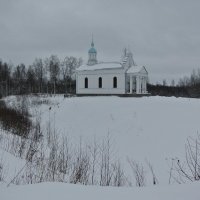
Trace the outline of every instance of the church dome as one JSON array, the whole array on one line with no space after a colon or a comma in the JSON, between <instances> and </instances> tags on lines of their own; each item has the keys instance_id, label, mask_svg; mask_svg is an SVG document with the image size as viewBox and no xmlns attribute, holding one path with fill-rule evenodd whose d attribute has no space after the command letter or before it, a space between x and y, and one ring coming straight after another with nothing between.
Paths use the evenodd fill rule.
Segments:
<instances>
[{"instance_id":1,"label":"church dome","mask_svg":"<svg viewBox=\"0 0 200 200\"><path fill-rule=\"evenodd\" d=\"M94 47L94 43L92 39L91 47L88 52L89 53L97 53L96 49Z\"/></svg>"},{"instance_id":2,"label":"church dome","mask_svg":"<svg viewBox=\"0 0 200 200\"><path fill-rule=\"evenodd\" d=\"M97 53L96 49L93 47L91 47L88 52L89 53Z\"/></svg>"},{"instance_id":3,"label":"church dome","mask_svg":"<svg viewBox=\"0 0 200 200\"><path fill-rule=\"evenodd\" d=\"M88 52L89 59L88 60L88 65L93 65L97 64L97 60L96 55L97 57L97 52L95 48L94 47L94 43L92 39L91 46L91 47Z\"/></svg>"}]
</instances>

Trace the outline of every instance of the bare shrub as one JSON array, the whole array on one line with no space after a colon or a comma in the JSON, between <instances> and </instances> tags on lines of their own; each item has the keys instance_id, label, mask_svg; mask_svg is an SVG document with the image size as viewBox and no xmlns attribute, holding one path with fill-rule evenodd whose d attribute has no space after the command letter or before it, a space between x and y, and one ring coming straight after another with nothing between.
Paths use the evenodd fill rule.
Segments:
<instances>
[{"instance_id":1,"label":"bare shrub","mask_svg":"<svg viewBox=\"0 0 200 200\"><path fill-rule=\"evenodd\" d=\"M99 149L98 145L96 141L96 138L94 138L93 143L92 145L88 145L89 155L90 153L91 171L91 184L93 185L97 184L96 175L97 165L99 153Z\"/></svg>"},{"instance_id":2,"label":"bare shrub","mask_svg":"<svg viewBox=\"0 0 200 200\"><path fill-rule=\"evenodd\" d=\"M141 187L145 186L146 185L146 181L145 172L143 165L138 163L135 161L128 159L128 161L132 170L133 174L134 174L135 182L136 186Z\"/></svg>"},{"instance_id":3,"label":"bare shrub","mask_svg":"<svg viewBox=\"0 0 200 200\"><path fill-rule=\"evenodd\" d=\"M0 182L4 182L6 177L5 165L4 164L3 159L1 159L0 162Z\"/></svg>"},{"instance_id":4,"label":"bare shrub","mask_svg":"<svg viewBox=\"0 0 200 200\"><path fill-rule=\"evenodd\" d=\"M113 184L111 185L119 187L122 186L126 185L126 179L125 174L121 165L120 161L115 162L117 163L112 164L113 172Z\"/></svg>"},{"instance_id":5,"label":"bare shrub","mask_svg":"<svg viewBox=\"0 0 200 200\"><path fill-rule=\"evenodd\" d=\"M152 165L149 161L146 160L146 162L152 175L152 181L153 185L157 185L159 183L155 173L154 170L154 169Z\"/></svg>"},{"instance_id":6,"label":"bare shrub","mask_svg":"<svg viewBox=\"0 0 200 200\"><path fill-rule=\"evenodd\" d=\"M80 137L80 143L78 151L79 152L75 152L75 160L73 161L72 172L71 176L70 177L70 182L76 184L76 183L80 183L86 185L88 184L89 178L90 158L88 153L87 148L83 148L82 145L82 141Z\"/></svg>"},{"instance_id":7,"label":"bare shrub","mask_svg":"<svg viewBox=\"0 0 200 200\"><path fill-rule=\"evenodd\" d=\"M69 174L71 166L71 158L72 160L71 149L72 147L69 142L69 138L65 136L65 137L62 138L62 142L59 149L58 162L59 162L58 164L59 168L59 172L62 173L62 178L63 182L65 180L65 176Z\"/></svg>"},{"instance_id":8,"label":"bare shrub","mask_svg":"<svg viewBox=\"0 0 200 200\"><path fill-rule=\"evenodd\" d=\"M171 174L172 178L177 182L180 183L184 183L187 181L199 181L200 179L200 135L196 135L198 136L195 138L191 138L193 137L188 138L186 143L185 146L185 161L182 161L179 159L178 158L173 160L173 174Z\"/></svg>"},{"instance_id":9,"label":"bare shrub","mask_svg":"<svg viewBox=\"0 0 200 200\"><path fill-rule=\"evenodd\" d=\"M0 119L3 130L4 129L17 135L25 137L29 134L32 124L27 114L27 109L26 111L24 110L25 108L21 111L17 110L14 108L7 107L4 101L2 99L0 102ZM27 106L23 106L25 107Z\"/></svg>"},{"instance_id":10,"label":"bare shrub","mask_svg":"<svg viewBox=\"0 0 200 200\"><path fill-rule=\"evenodd\" d=\"M101 146L100 147L100 159L101 157L100 164L100 185L103 186L109 186L111 183L112 178L113 174L112 168L111 165L111 155L112 151L111 147L112 147L111 143L111 139L109 133L106 138L107 139L104 139Z\"/></svg>"},{"instance_id":11,"label":"bare shrub","mask_svg":"<svg viewBox=\"0 0 200 200\"><path fill-rule=\"evenodd\" d=\"M52 137L52 141L50 145L50 149L48 159L48 181L56 181L56 178L58 166L58 156L59 148L58 137L57 135L53 133Z\"/></svg>"}]
</instances>

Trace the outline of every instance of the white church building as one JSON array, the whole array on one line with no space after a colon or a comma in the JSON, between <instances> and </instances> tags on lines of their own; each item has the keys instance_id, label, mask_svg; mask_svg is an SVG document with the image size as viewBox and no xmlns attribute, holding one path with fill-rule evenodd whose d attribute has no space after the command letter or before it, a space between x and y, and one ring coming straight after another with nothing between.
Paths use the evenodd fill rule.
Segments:
<instances>
[{"instance_id":1,"label":"white church building","mask_svg":"<svg viewBox=\"0 0 200 200\"><path fill-rule=\"evenodd\" d=\"M123 57L121 62L98 62L97 57L97 52L94 47L94 43L92 40L91 47L88 52L88 63L81 66L76 70L76 93L82 95L89 95L94 94L92 95L104 94L106 95L111 94L115 95L132 94L147 94L147 88L148 72L144 66L138 66L134 63L132 52L125 50Z\"/></svg>"}]
</instances>

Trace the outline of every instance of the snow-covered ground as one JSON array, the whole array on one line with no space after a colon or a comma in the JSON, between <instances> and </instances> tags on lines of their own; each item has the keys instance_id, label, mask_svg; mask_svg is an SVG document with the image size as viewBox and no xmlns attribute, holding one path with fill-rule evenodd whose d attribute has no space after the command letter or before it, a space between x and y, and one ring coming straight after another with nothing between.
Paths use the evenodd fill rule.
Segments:
<instances>
[{"instance_id":1,"label":"snow-covered ground","mask_svg":"<svg viewBox=\"0 0 200 200\"><path fill-rule=\"evenodd\" d=\"M106 97L82 97L64 98L60 96L53 99L54 106L43 105L40 107L42 119L43 127L45 127L49 119L49 114L53 127L54 123L57 131L61 134L66 134L77 140L81 137L86 141L93 140L95 137L100 139L104 137L109 133L115 147L114 154L126 163L128 158L144 163L148 160L153 166L156 174L159 180L160 184L167 184L169 177L169 171L172 159L177 158L181 160L185 155L185 151L184 146L188 137L195 137L200 128L200 99L195 99L168 97L150 97L134 98ZM47 108L51 106L51 111ZM128 167L125 163L125 168Z\"/></svg>"},{"instance_id":2,"label":"snow-covered ground","mask_svg":"<svg viewBox=\"0 0 200 200\"><path fill-rule=\"evenodd\" d=\"M5 200L28 200L26 199L33 200L53 200L57 199L62 200L95 200L121 200L123 199L130 200L134 199L139 200L200 200L200 193L199 186L200 188L200 183L196 182L191 184L184 185L162 186L151 187L141 188L121 188L103 187L87 186L73 185L61 183L47 183L31 185L21 186L15 186L7 188L0 187L0 199Z\"/></svg>"},{"instance_id":3,"label":"snow-covered ground","mask_svg":"<svg viewBox=\"0 0 200 200\"><path fill-rule=\"evenodd\" d=\"M77 97L65 98L62 96L36 98L38 97L29 97L32 115L40 113L41 117L42 128L45 130L49 121L59 135L68 135L74 143L78 143L80 139L90 144L95 139L99 142L109 134L113 147L112 156L120 159L126 172L131 175L131 171L127 159L132 159L145 165L147 161L151 163L159 182L159 186L153 187L151 186L143 189L129 188L106 188L87 186L81 186L56 183L54 184L50 183L38 184L31 186L25 186L6 188L3 185L0 189L0 199L24 199L28 197L30 199L53 199L57 198L62 199L66 198L71 199L121 199L125 197L128 199L134 198L143 200L146 199L173 199L200 199L199 183L183 185L168 185L170 168L173 159L185 160L185 150L184 146L188 137L195 137L200 129L200 99L194 99L167 97L122 98L113 96L109 97ZM8 166L6 174L13 174L7 177L7 184L20 168L24 165L24 161L14 157L6 152L0 150L0 158L3 158ZM20 104L14 96L7 99L7 104L12 106L14 102ZM145 171L147 177L151 176L150 171Z\"/></svg>"}]
</instances>

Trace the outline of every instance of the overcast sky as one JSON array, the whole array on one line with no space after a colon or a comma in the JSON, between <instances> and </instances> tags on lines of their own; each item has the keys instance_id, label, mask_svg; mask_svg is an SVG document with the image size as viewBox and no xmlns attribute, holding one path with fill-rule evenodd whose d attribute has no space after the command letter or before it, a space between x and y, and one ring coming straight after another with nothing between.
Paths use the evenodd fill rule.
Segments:
<instances>
[{"instance_id":1,"label":"overcast sky","mask_svg":"<svg viewBox=\"0 0 200 200\"><path fill-rule=\"evenodd\" d=\"M145 65L149 73L150 81L155 82L159 81L165 78L170 82L172 78L176 79L191 73L193 69L200 68L200 1L198 0L0 0L0 58L4 61L11 62L16 65L22 62L27 65L31 64L36 57L46 58L52 54L58 55L61 59L65 56L72 56L81 57L87 62L87 52L90 46L92 34L94 35L94 41L98 54L98 60L103 61L119 61L124 47L128 47L132 50L135 62L139 65Z\"/></svg>"}]
</instances>

